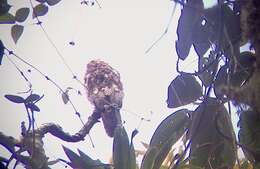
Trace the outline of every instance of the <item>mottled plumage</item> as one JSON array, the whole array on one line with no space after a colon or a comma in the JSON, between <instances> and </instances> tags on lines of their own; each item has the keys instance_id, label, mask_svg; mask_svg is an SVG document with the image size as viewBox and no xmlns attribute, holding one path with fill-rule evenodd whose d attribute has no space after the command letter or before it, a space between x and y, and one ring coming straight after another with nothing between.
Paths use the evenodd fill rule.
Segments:
<instances>
[{"instance_id":1,"label":"mottled plumage","mask_svg":"<svg viewBox=\"0 0 260 169\"><path fill-rule=\"evenodd\" d=\"M104 61L97 60L93 60L87 64L87 68L85 76L85 84L87 96L88 100L95 106L95 112L98 117L101 117L104 125L104 127L108 136L113 137L116 126L121 124L120 108L122 107L122 100L124 95L123 91L123 87L120 78L120 74L114 69Z\"/></svg>"}]
</instances>

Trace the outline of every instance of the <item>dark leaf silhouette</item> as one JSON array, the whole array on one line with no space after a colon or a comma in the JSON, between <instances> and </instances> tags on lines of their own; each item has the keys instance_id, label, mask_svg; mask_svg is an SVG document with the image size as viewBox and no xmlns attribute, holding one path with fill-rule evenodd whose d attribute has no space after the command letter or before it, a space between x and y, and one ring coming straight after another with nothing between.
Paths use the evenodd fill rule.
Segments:
<instances>
[{"instance_id":1,"label":"dark leaf silhouette","mask_svg":"<svg viewBox=\"0 0 260 169\"><path fill-rule=\"evenodd\" d=\"M150 169L156 169L160 168L161 165L167 155L171 149L172 145L183 135L185 130L188 126L188 119L189 121L188 115L187 115L190 111L186 109L182 109L180 110L175 112L170 115L161 122L155 131L151 139L147 153L148 152L152 152L156 151L156 156L152 155L151 159L147 157L146 156L146 160L147 160L151 163L152 158L155 161L152 161L153 167ZM146 161L142 161L143 165L146 165L144 164L148 162ZM153 150L155 146L156 148L157 149Z\"/></svg>"},{"instance_id":2,"label":"dark leaf silhouette","mask_svg":"<svg viewBox=\"0 0 260 169\"><path fill-rule=\"evenodd\" d=\"M169 108L174 108L185 105L197 100L201 95L202 97L202 89L200 85L192 75L184 74L180 75L178 75L171 83L168 88L168 94L167 103Z\"/></svg>"},{"instance_id":3,"label":"dark leaf silhouette","mask_svg":"<svg viewBox=\"0 0 260 169\"><path fill-rule=\"evenodd\" d=\"M4 49L5 49L3 44L1 40L0 41L0 66L2 63L2 61L4 53Z\"/></svg>"},{"instance_id":4,"label":"dark leaf silhouette","mask_svg":"<svg viewBox=\"0 0 260 169\"><path fill-rule=\"evenodd\" d=\"M78 155L68 148L64 146L62 146L63 149L65 153L71 162L69 165L73 168L81 168L82 165L83 167L83 163L79 155Z\"/></svg>"},{"instance_id":5,"label":"dark leaf silhouette","mask_svg":"<svg viewBox=\"0 0 260 169\"><path fill-rule=\"evenodd\" d=\"M16 25L18 24L14 25L13 25L11 29L11 35L13 39L13 40L16 44L17 42L21 36L23 32L24 28L24 26L20 25Z\"/></svg>"},{"instance_id":6,"label":"dark leaf silhouette","mask_svg":"<svg viewBox=\"0 0 260 169\"><path fill-rule=\"evenodd\" d=\"M62 99L64 104L67 104L69 100L68 90L66 90L66 91L62 93Z\"/></svg>"},{"instance_id":7,"label":"dark leaf silhouette","mask_svg":"<svg viewBox=\"0 0 260 169\"><path fill-rule=\"evenodd\" d=\"M48 11L48 6L47 6L44 4L40 4L36 6L35 6L33 10L33 17L44 16Z\"/></svg>"},{"instance_id":8,"label":"dark leaf silhouette","mask_svg":"<svg viewBox=\"0 0 260 169\"><path fill-rule=\"evenodd\" d=\"M12 95L5 95L5 99L6 98L10 101L16 103L24 103L25 102L24 98L20 97L22 96Z\"/></svg>"},{"instance_id":9,"label":"dark leaf silhouette","mask_svg":"<svg viewBox=\"0 0 260 169\"><path fill-rule=\"evenodd\" d=\"M11 7L12 6L8 4L7 1L8 0L1 0L0 7L0 15L3 15L7 13Z\"/></svg>"},{"instance_id":10,"label":"dark leaf silhouette","mask_svg":"<svg viewBox=\"0 0 260 169\"><path fill-rule=\"evenodd\" d=\"M183 60L188 56L190 49L192 45L192 33L194 30L196 24L201 21L200 14L198 11L203 9L203 2L200 0L198 1L189 1L188 0L187 5L184 6L181 12L181 15L178 22L177 32L178 36L178 40L176 42L176 50L179 58ZM189 7L192 6L192 8Z\"/></svg>"},{"instance_id":11,"label":"dark leaf silhouette","mask_svg":"<svg viewBox=\"0 0 260 169\"><path fill-rule=\"evenodd\" d=\"M46 0L47 4L51 6L58 4L61 0Z\"/></svg>"},{"instance_id":12,"label":"dark leaf silhouette","mask_svg":"<svg viewBox=\"0 0 260 169\"><path fill-rule=\"evenodd\" d=\"M100 169L104 169L104 167L102 167L107 165L103 164L100 160L94 160L86 154L80 150L78 149L79 154L81 159L84 164L84 168L88 169L86 168Z\"/></svg>"},{"instance_id":13,"label":"dark leaf silhouette","mask_svg":"<svg viewBox=\"0 0 260 169\"><path fill-rule=\"evenodd\" d=\"M137 135L139 131L136 129L135 128L131 135L131 143L133 139L136 135Z\"/></svg>"},{"instance_id":14,"label":"dark leaf silhouette","mask_svg":"<svg viewBox=\"0 0 260 169\"><path fill-rule=\"evenodd\" d=\"M41 97L37 94L33 94L29 95L25 100L25 103L28 103L36 101L40 99Z\"/></svg>"},{"instance_id":15,"label":"dark leaf silhouette","mask_svg":"<svg viewBox=\"0 0 260 169\"><path fill-rule=\"evenodd\" d=\"M239 123L239 127L240 129L238 134L239 142L245 146L246 147L242 147L242 149L246 156L251 162L258 161L260 160L260 132L259 134L260 128L260 122L259 117L257 113L253 111L244 111L240 113Z\"/></svg>"},{"instance_id":16,"label":"dark leaf silhouette","mask_svg":"<svg viewBox=\"0 0 260 169\"><path fill-rule=\"evenodd\" d=\"M30 10L29 8L21 8L17 10L15 16L15 20L18 22L24 22L27 18L29 14Z\"/></svg>"},{"instance_id":17,"label":"dark leaf silhouette","mask_svg":"<svg viewBox=\"0 0 260 169\"><path fill-rule=\"evenodd\" d=\"M12 14L8 13L1 15L0 16L0 24L14 24L15 22L15 18Z\"/></svg>"},{"instance_id":18,"label":"dark leaf silhouette","mask_svg":"<svg viewBox=\"0 0 260 169\"><path fill-rule=\"evenodd\" d=\"M36 0L37 2L42 3L46 2L46 0Z\"/></svg>"},{"instance_id":19,"label":"dark leaf silhouette","mask_svg":"<svg viewBox=\"0 0 260 169\"><path fill-rule=\"evenodd\" d=\"M243 85L245 81L249 79L249 78L252 74L254 70L254 64L256 63L256 59L255 54L254 54L250 52L246 51L247 52L243 52L238 55L237 58L238 63L237 64L235 68L232 64L232 66L231 68L234 72L232 75L231 73L230 82L233 85L231 86L239 87Z\"/></svg>"},{"instance_id":20,"label":"dark leaf silhouette","mask_svg":"<svg viewBox=\"0 0 260 169\"><path fill-rule=\"evenodd\" d=\"M27 105L26 103L26 107L30 109L32 110L30 111L33 111L40 112L40 111L39 107L32 103L28 103Z\"/></svg>"},{"instance_id":21,"label":"dark leaf silhouette","mask_svg":"<svg viewBox=\"0 0 260 169\"><path fill-rule=\"evenodd\" d=\"M225 65L226 66L222 66L219 70L216 77L214 84L214 93L217 98L223 100L224 102L227 98L225 94L224 95L223 87L227 85L227 79L228 77L227 70L228 72L227 68L229 68Z\"/></svg>"}]
</instances>

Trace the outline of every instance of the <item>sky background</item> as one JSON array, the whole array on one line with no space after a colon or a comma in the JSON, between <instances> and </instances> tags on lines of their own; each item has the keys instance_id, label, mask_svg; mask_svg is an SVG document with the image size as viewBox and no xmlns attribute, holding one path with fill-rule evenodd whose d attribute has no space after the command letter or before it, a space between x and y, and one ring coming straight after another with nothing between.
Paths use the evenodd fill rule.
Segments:
<instances>
[{"instance_id":1,"label":"sky background","mask_svg":"<svg viewBox=\"0 0 260 169\"><path fill-rule=\"evenodd\" d=\"M170 26L168 32L149 53L144 53L163 33L169 21L173 9L174 3L170 1L152 0L121 0L99 1L103 9L99 9L97 5L91 6L81 5L79 0L74 1L62 0L58 5L51 7L46 15L39 18L48 35L64 58L69 66L81 81L83 80L87 63L94 59L100 59L105 61L120 72L125 94L121 114L125 124L124 124L129 136L134 129L138 127L139 133L135 138L135 148L145 150L140 141L148 143L155 129L164 118L175 111L166 107L167 87L176 76L175 66L177 57L175 49L176 28L180 10L178 6ZM0 25L0 37L6 47L36 67L51 78L64 89L71 87L82 92L82 96L72 89L69 93L71 99L80 113L84 123L91 114L94 107L86 100L85 89L76 81L72 79L72 74L63 62L48 39L39 26L35 25L30 13L29 18L21 25L25 26L23 34L16 45L12 40L10 30L12 25ZM59 90L37 72L21 62L12 56L9 56L25 74L32 84L33 92L40 95L44 94L44 98L36 104L42 109L36 116L37 126L50 122L56 123L62 126L64 130L73 134L83 127L70 104L64 105ZM4 98L4 94L15 94L28 90L27 84L8 59L4 57L0 70L1 83L0 94L0 131L17 138L20 136L20 121L27 121L26 111L22 105L13 103ZM83 142L75 143L69 143L61 141L53 136L47 135L44 139L46 153L51 159L62 158L67 159L60 145L65 145L73 150L80 149L95 159L99 159L103 162L107 162L112 155L112 139L107 136L101 123L94 126L90 133L96 148L92 147L88 137ZM28 0L10 0L9 3L13 6L9 12L13 13L21 7L30 6ZM195 66L196 56L191 56L182 67L190 69ZM0 147L0 155L9 155L4 148ZM64 164L58 163L52 168L63 168ZM143 121L140 126L141 117L150 119L150 122ZM69 45L70 41L75 42L75 46ZM20 95L26 97L28 93ZM31 72L26 71L30 68Z\"/></svg>"}]
</instances>

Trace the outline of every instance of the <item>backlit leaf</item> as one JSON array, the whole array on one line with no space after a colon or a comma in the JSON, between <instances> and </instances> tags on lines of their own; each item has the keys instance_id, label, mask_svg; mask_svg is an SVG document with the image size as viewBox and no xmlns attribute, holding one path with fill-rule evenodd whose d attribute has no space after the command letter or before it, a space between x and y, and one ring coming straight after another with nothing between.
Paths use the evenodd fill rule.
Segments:
<instances>
[{"instance_id":1,"label":"backlit leaf","mask_svg":"<svg viewBox=\"0 0 260 169\"><path fill-rule=\"evenodd\" d=\"M170 115L161 122L155 131L152 137L150 142L149 147L157 147L157 155L155 159L154 160L153 169L158 169L161 165L169 152L174 143L176 143L179 138L183 135L185 130L188 126L188 119L189 121L188 115L187 115L190 111L186 109L181 109Z\"/></svg>"},{"instance_id":2,"label":"backlit leaf","mask_svg":"<svg viewBox=\"0 0 260 169\"><path fill-rule=\"evenodd\" d=\"M24 103L25 102L24 98L20 97L22 96L10 95L5 95L5 99L6 98L10 101L16 103Z\"/></svg>"},{"instance_id":3,"label":"backlit leaf","mask_svg":"<svg viewBox=\"0 0 260 169\"><path fill-rule=\"evenodd\" d=\"M194 76L186 74L182 74L182 75L177 76L171 83L168 88L168 94L167 103L169 108L174 108L185 105L197 100L201 95L202 97L202 88L198 82L196 80Z\"/></svg>"},{"instance_id":4,"label":"backlit leaf","mask_svg":"<svg viewBox=\"0 0 260 169\"><path fill-rule=\"evenodd\" d=\"M1 15L0 16L0 24L14 24L15 22L15 18L12 14L8 13Z\"/></svg>"},{"instance_id":5,"label":"backlit leaf","mask_svg":"<svg viewBox=\"0 0 260 169\"><path fill-rule=\"evenodd\" d=\"M45 15L48 11L48 6L47 6L44 4L40 4L36 6L35 6L33 10L33 17L36 17Z\"/></svg>"},{"instance_id":6,"label":"backlit leaf","mask_svg":"<svg viewBox=\"0 0 260 169\"><path fill-rule=\"evenodd\" d=\"M154 165L155 160L158 154L158 148L156 147L150 147L146 152L143 158L141 165L141 169L152 169Z\"/></svg>"},{"instance_id":7,"label":"backlit leaf","mask_svg":"<svg viewBox=\"0 0 260 169\"><path fill-rule=\"evenodd\" d=\"M29 14L30 10L29 8L21 8L17 10L15 16L15 20L19 22L24 22L27 18Z\"/></svg>"},{"instance_id":8,"label":"backlit leaf","mask_svg":"<svg viewBox=\"0 0 260 169\"><path fill-rule=\"evenodd\" d=\"M17 42L21 36L23 32L24 28L24 26L20 25L16 25L18 24L14 25L13 25L11 29L11 35L13 39L13 40L16 44Z\"/></svg>"}]
</instances>

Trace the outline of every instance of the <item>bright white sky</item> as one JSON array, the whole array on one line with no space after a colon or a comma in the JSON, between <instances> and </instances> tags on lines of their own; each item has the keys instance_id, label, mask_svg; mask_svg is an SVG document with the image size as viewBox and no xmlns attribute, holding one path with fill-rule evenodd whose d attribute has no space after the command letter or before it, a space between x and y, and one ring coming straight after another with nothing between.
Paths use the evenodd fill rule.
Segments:
<instances>
[{"instance_id":1,"label":"bright white sky","mask_svg":"<svg viewBox=\"0 0 260 169\"><path fill-rule=\"evenodd\" d=\"M50 8L46 16L40 17L47 32L75 74L83 81L86 64L93 59L101 59L107 62L120 72L123 82L125 95L123 107L121 114L129 135L139 124L140 118L135 115L151 119L151 122L143 122L139 129L139 133L135 138L135 148L144 149L140 143L142 141L149 143L152 134L160 122L173 111L167 108L166 102L167 96L167 87L176 75L175 66L177 56L175 51L176 29L179 13L179 8L175 13L167 35L147 54L144 53L158 37L163 33L171 14L173 7L173 3L169 1L153 0L120 0L100 1L102 8L80 5L80 0L74 1L64 0L56 6ZM71 98L85 122L93 109L86 98L84 89L75 81L57 53L38 25L32 25L33 21L30 16L24 24L24 32L16 46L11 39L10 25L0 25L0 36L6 47L10 49L45 73L63 88L72 87L82 92L83 96L79 96L73 91L69 92ZM32 69L32 73L27 72L28 67L10 56L24 72L33 85L33 91L45 97L37 104L41 110L36 116L37 125L50 122L57 123L62 126L64 130L75 134L81 127L81 123L75 115L71 106L63 104L59 90ZM26 83L8 59L4 58L0 70L1 83L0 94L0 131L19 138L20 132L20 122L27 119L24 107L10 102L4 98L4 94L16 94L27 89ZM44 140L47 155L52 159L59 158L67 159L61 147L62 144L74 150L78 148L92 157L107 162L112 154L112 139L106 135L101 123L94 126L90 132L96 148L92 148L88 137L84 142L76 143L67 143L49 135ZM29 6L29 0L9 1L14 6L10 9L13 13L20 7ZM60 168L64 166L59 163L52 168ZM68 45L69 41L75 41L75 46ZM0 154L6 154L5 150L0 148Z\"/></svg>"}]
</instances>

